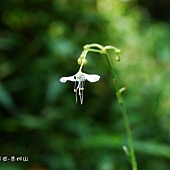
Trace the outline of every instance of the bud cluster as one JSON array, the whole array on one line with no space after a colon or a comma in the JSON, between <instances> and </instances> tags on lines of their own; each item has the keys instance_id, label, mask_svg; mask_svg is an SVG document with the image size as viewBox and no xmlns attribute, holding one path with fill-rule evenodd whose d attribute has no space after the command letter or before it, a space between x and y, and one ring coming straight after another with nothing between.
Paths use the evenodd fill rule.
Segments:
<instances>
[{"instance_id":1,"label":"bud cluster","mask_svg":"<svg viewBox=\"0 0 170 170\"><path fill-rule=\"evenodd\" d=\"M87 64L87 60L84 55L84 53L82 53L78 59L77 61L78 65L83 65L81 64L86 65Z\"/></svg>"}]
</instances>

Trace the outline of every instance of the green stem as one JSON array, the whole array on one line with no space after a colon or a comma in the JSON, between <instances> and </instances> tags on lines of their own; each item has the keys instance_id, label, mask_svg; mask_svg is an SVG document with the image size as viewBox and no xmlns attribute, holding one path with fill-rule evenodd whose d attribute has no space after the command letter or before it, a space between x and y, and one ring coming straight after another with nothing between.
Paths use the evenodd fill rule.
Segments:
<instances>
[{"instance_id":1,"label":"green stem","mask_svg":"<svg viewBox=\"0 0 170 170\"><path fill-rule=\"evenodd\" d=\"M95 43L91 44L86 44L84 47L84 49L90 49L92 47L96 47L102 50L105 50L103 46L99 44Z\"/></svg>"},{"instance_id":2,"label":"green stem","mask_svg":"<svg viewBox=\"0 0 170 170\"><path fill-rule=\"evenodd\" d=\"M122 52L119 49L113 46L107 46L103 47L102 45L94 43L95 44L88 44L84 46L84 50L90 51L93 52L98 52L102 54L106 54L106 57L110 67L111 72L113 79L114 85L116 92L116 96L117 94L118 101L120 105L123 118L123 119L125 126L126 131L129 145L129 147L130 153L129 151L131 166L132 166L132 170L138 170L137 165L134 149L132 137L129 121L126 110L123 99L121 92L122 92L119 88L119 86L117 82L117 79L114 68L112 58L110 58L107 52L108 49L114 50L118 55ZM91 49L94 48L99 48L99 50L95 49Z\"/></svg>"},{"instance_id":3,"label":"green stem","mask_svg":"<svg viewBox=\"0 0 170 170\"><path fill-rule=\"evenodd\" d=\"M80 66L79 71L81 71L83 67L86 56L88 52L87 50L83 50L82 54L81 55L83 56L83 60Z\"/></svg>"},{"instance_id":4,"label":"green stem","mask_svg":"<svg viewBox=\"0 0 170 170\"><path fill-rule=\"evenodd\" d=\"M106 51L106 56L109 63L111 69L111 73L113 78L114 85L116 92L116 96L117 94L118 101L120 105L123 118L126 130L129 146L130 152L130 163L131 161L132 170L137 170L138 168L137 169L137 164L134 150L132 137L129 121L126 110L124 103L123 98L121 93L117 82L117 78L114 70L113 63L107 52Z\"/></svg>"},{"instance_id":5,"label":"green stem","mask_svg":"<svg viewBox=\"0 0 170 170\"><path fill-rule=\"evenodd\" d=\"M90 52L97 52L103 54L103 51L102 50L92 49L91 48L87 50Z\"/></svg>"},{"instance_id":6,"label":"green stem","mask_svg":"<svg viewBox=\"0 0 170 170\"><path fill-rule=\"evenodd\" d=\"M120 54L121 52L121 50L113 46L108 46L110 45L106 46L104 47L106 51L108 49L114 50L116 53Z\"/></svg>"}]
</instances>

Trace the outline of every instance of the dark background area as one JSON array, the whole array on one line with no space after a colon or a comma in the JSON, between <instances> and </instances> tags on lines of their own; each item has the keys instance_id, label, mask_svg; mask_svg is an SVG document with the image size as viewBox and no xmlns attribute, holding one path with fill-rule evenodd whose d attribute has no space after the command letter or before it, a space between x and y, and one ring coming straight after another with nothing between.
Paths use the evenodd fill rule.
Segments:
<instances>
[{"instance_id":1,"label":"dark background area","mask_svg":"<svg viewBox=\"0 0 170 170\"><path fill-rule=\"evenodd\" d=\"M170 19L170 1L168 0L161 0L163 1L157 0L139 0L139 2L138 0L139 4L147 8L153 20L154 19L158 21L169 21Z\"/></svg>"},{"instance_id":2,"label":"dark background area","mask_svg":"<svg viewBox=\"0 0 170 170\"><path fill-rule=\"evenodd\" d=\"M59 82L60 77L74 75L78 70L77 60L85 44L96 43L116 46L122 50L121 61L114 64L121 87L126 85L127 89L123 94L132 130L137 160L140 169L151 170L169 170L170 164L170 90L170 81L169 77L170 69L170 2L166 0L138 0L79 0L14 0L0 0L0 7L0 123L0 170L8 170L92 170L130 170L130 165L122 147L124 145L128 146L122 117L113 86L111 77L105 56L92 53L87 55L88 63L83 69L85 73L101 75L100 81L95 83L86 82L84 93L84 101L83 105L76 104L73 89L74 85L71 81L64 84ZM12 157L27 156L30 161L2 161L5 156ZM110 50L109 54L115 56Z\"/></svg>"}]
</instances>

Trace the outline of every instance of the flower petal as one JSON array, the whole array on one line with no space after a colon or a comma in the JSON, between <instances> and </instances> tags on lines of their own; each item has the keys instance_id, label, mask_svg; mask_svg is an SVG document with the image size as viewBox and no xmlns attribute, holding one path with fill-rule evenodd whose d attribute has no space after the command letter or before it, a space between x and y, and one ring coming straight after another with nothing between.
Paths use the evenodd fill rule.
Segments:
<instances>
[{"instance_id":1,"label":"flower petal","mask_svg":"<svg viewBox=\"0 0 170 170\"><path fill-rule=\"evenodd\" d=\"M90 82L95 82L99 81L100 77L99 75L94 74L90 74L82 73L85 75L85 79L89 81Z\"/></svg>"},{"instance_id":2,"label":"flower petal","mask_svg":"<svg viewBox=\"0 0 170 170\"><path fill-rule=\"evenodd\" d=\"M67 81L71 81L75 82L76 80L74 76L70 76L68 77L64 77L60 78L60 82L65 83Z\"/></svg>"}]
</instances>

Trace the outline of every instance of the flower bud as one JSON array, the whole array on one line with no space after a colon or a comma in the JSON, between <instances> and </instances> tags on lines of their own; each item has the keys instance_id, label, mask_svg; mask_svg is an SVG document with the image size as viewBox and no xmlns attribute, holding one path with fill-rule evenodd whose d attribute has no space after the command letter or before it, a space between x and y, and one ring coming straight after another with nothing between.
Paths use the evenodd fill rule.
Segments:
<instances>
[{"instance_id":1,"label":"flower bud","mask_svg":"<svg viewBox=\"0 0 170 170\"><path fill-rule=\"evenodd\" d=\"M88 64L87 63L87 60L85 59L82 59L80 56L80 59L79 57L77 61L78 65L81 65L83 61L84 60L83 66L84 65Z\"/></svg>"},{"instance_id":2,"label":"flower bud","mask_svg":"<svg viewBox=\"0 0 170 170\"><path fill-rule=\"evenodd\" d=\"M117 55L115 58L116 61L120 61L120 56Z\"/></svg>"},{"instance_id":3,"label":"flower bud","mask_svg":"<svg viewBox=\"0 0 170 170\"><path fill-rule=\"evenodd\" d=\"M88 62L87 59L84 59L84 64L85 66Z\"/></svg>"},{"instance_id":4,"label":"flower bud","mask_svg":"<svg viewBox=\"0 0 170 170\"><path fill-rule=\"evenodd\" d=\"M82 59L84 58L84 54L82 53L80 56L81 60Z\"/></svg>"},{"instance_id":5,"label":"flower bud","mask_svg":"<svg viewBox=\"0 0 170 170\"><path fill-rule=\"evenodd\" d=\"M120 49L116 49L115 51L118 55L119 53L120 55L121 51Z\"/></svg>"},{"instance_id":6,"label":"flower bud","mask_svg":"<svg viewBox=\"0 0 170 170\"><path fill-rule=\"evenodd\" d=\"M77 65L81 65L82 61L82 58L78 58L77 63L79 64Z\"/></svg>"}]
</instances>

